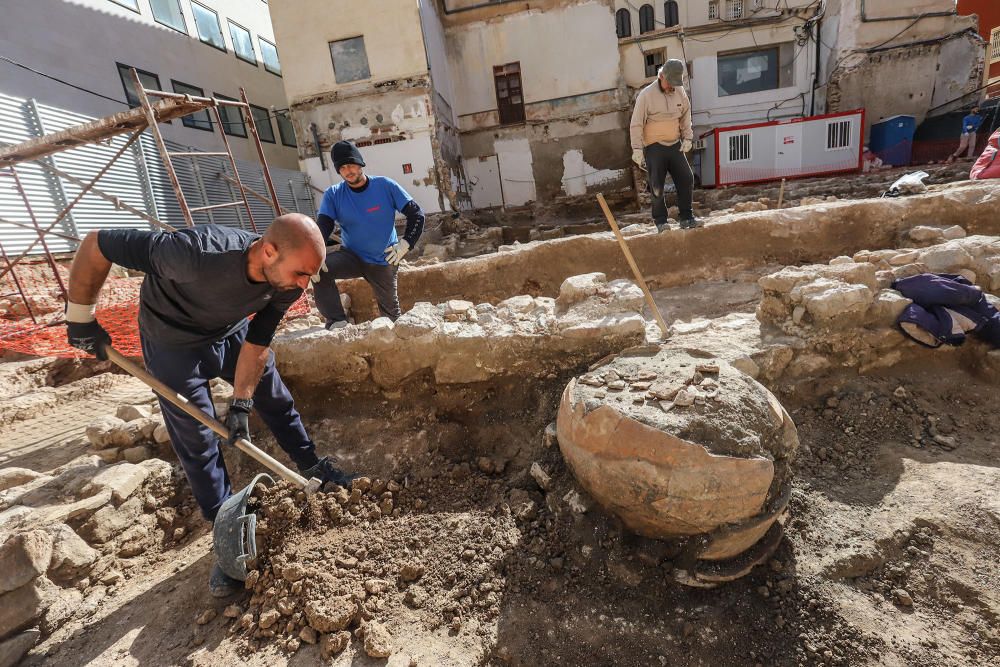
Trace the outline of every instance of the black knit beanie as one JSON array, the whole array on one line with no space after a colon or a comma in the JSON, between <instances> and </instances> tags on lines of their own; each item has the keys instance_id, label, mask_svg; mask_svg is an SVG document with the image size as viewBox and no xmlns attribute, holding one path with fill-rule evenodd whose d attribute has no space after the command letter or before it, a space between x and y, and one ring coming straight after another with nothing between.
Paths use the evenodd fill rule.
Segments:
<instances>
[{"instance_id":1,"label":"black knit beanie","mask_svg":"<svg viewBox=\"0 0 1000 667\"><path fill-rule=\"evenodd\" d=\"M346 140L337 142L331 149L331 157L334 163L335 171L339 172L342 166L349 164L355 164L362 167L366 166L359 149L355 145Z\"/></svg>"}]
</instances>

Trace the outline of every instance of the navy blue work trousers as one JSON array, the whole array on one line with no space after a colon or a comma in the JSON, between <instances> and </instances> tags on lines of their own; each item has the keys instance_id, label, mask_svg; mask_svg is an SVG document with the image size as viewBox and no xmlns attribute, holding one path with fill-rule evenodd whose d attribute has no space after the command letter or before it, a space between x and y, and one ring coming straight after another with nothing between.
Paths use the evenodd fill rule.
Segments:
<instances>
[{"instance_id":1,"label":"navy blue work trousers","mask_svg":"<svg viewBox=\"0 0 1000 667\"><path fill-rule=\"evenodd\" d=\"M141 340L145 366L150 373L186 398L195 406L216 417L210 389L210 379L221 378L232 384L240 350L246 335L245 327L222 340L196 347L178 347L162 345L143 336ZM213 521L218 510L232 492L222 450L223 443L214 432L165 399L159 398L162 413L172 444L203 514L208 521ZM306 433L289 391L279 376L271 355L253 397L255 409L275 437L278 443L300 469L312 466L318 461L315 446Z\"/></svg>"}]
</instances>

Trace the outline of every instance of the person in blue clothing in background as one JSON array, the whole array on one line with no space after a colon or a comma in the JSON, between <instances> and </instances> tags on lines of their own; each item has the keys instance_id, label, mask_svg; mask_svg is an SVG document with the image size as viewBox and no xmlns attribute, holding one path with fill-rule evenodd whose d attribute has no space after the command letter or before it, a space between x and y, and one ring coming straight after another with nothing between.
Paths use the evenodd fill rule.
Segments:
<instances>
[{"instance_id":1,"label":"person in blue clothing in background","mask_svg":"<svg viewBox=\"0 0 1000 667\"><path fill-rule=\"evenodd\" d=\"M968 115L963 118L962 125L962 131L959 148L947 159L949 163L960 157L964 150L966 152L966 158L973 158L977 141L977 132L983 120L979 113L979 107L973 107Z\"/></svg>"},{"instance_id":2,"label":"person in blue clothing in background","mask_svg":"<svg viewBox=\"0 0 1000 667\"><path fill-rule=\"evenodd\" d=\"M358 148L348 141L339 141L332 147L331 154L335 169L344 181L326 189L316 220L325 240L339 223L342 245L327 254L319 272L312 277L316 304L329 329L348 326L347 317L342 305L336 280L363 277L372 288L381 314L395 321L401 315L397 287L397 274L400 261L417 242L423 230L424 215L420 207L406 191L391 178L367 175L364 171L365 163ZM406 225L402 239L398 238L395 228L395 216L398 211L406 217Z\"/></svg>"}]
</instances>

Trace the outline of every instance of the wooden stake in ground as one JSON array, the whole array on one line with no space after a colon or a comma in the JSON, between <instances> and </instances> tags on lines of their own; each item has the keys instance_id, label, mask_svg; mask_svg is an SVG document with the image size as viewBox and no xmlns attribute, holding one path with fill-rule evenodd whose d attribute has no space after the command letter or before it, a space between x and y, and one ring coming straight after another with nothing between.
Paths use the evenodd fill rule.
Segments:
<instances>
[{"instance_id":1,"label":"wooden stake in ground","mask_svg":"<svg viewBox=\"0 0 1000 667\"><path fill-rule=\"evenodd\" d=\"M783 177L781 180L779 192L778 200L776 208L781 210L782 206L784 193L786 181Z\"/></svg>"},{"instance_id":2,"label":"wooden stake in ground","mask_svg":"<svg viewBox=\"0 0 1000 667\"><path fill-rule=\"evenodd\" d=\"M603 194L597 193L597 199L614 233L630 267L645 296L647 302L661 330L661 337L665 340L670 336L670 329L665 322L637 265L623 237L615 219L607 204Z\"/></svg>"}]
</instances>

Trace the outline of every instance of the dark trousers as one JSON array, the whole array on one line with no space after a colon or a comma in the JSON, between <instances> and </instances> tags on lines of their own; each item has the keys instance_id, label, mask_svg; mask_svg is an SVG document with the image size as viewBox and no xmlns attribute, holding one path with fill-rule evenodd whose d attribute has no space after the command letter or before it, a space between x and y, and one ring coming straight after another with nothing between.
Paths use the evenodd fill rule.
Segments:
<instances>
[{"instance_id":1,"label":"dark trousers","mask_svg":"<svg viewBox=\"0 0 1000 667\"><path fill-rule=\"evenodd\" d=\"M221 341L190 348L159 345L145 337L141 338L145 366L154 376L185 397L196 407L215 417L209 381L217 377L233 383L237 359L247 331L245 327ZM205 518L212 521L222 504L231 494L230 480L225 465L220 439L208 428L161 397L159 403L172 444ZM286 453L300 469L314 465L318 461L314 443L309 439L289 392L277 372L272 354L253 396L255 409Z\"/></svg>"},{"instance_id":2,"label":"dark trousers","mask_svg":"<svg viewBox=\"0 0 1000 667\"><path fill-rule=\"evenodd\" d=\"M366 263L357 254L341 246L340 248L327 254L326 261L327 271L320 273L320 282L314 284L314 296L317 308L328 324L333 322L346 321L347 317L342 305L336 279L364 278L372 288L381 314L395 321L401 315L398 297L397 284L397 266Z\"/></svg>"},{"instance_id":3,"label":"dark trousers","mask_svg":"<svg viewBox=\"0 0 1000 667\"><path fill-rule=\"evenodd\" d=\"M669 146L657 143L646 146L644 152L647 168L647 176L652 195L652 216L656 224L664 224L668 221L667 208L664 198L664 186L667 174L671 176L676 188L680 220L693 218L692 200L693 196L693 173L685 155L680 150L680 142Z\"/></svg>"}]
</instances>

